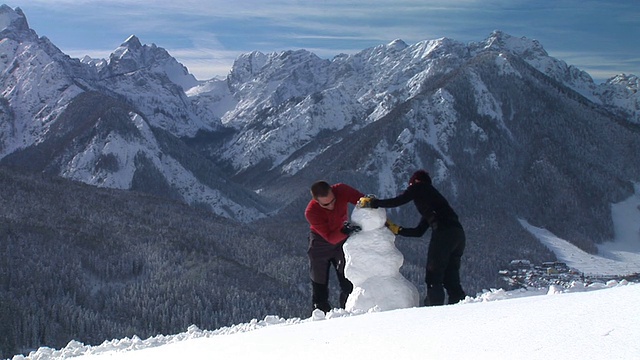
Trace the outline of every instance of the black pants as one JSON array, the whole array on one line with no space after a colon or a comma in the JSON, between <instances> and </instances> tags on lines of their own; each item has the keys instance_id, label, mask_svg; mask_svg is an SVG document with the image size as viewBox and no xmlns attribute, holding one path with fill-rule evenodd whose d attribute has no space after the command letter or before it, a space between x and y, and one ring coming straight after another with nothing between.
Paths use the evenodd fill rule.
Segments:
<instances>
[{"instance_id":1,"label":"black pants","mask_svg":"<svg viewBox=\"0 0 640 360\"><path fill-rule=\"evenodd\" d=\"M464 299L466 295L460 283L460 277L459 272L466 241L464 229L456 227L442 227L433 231L428 251L425 281L427 285L427 294L425 301L425 306L443 305L445 298L445 288L448 296L448 304L454 304Z\"/></svg>"},{"instance_id":2,"label":"black pants","mask_svg":"<svg viewBox=\"0 0 640 360\"><path fill-rule=\"evenodd\" d=\"M348 297L353 289L353 284L344 276L345 258L343 248L344 242L334 245L326 241L318 234L311 231L309 241L308 255L310 262L310 275L313 288L312 300L314 308L319 308L326 312L330 310L328 284L330 267L334 267L338 279L341 291L340 298L340 307L344 308Z\"/></svg>"}]
</instances>

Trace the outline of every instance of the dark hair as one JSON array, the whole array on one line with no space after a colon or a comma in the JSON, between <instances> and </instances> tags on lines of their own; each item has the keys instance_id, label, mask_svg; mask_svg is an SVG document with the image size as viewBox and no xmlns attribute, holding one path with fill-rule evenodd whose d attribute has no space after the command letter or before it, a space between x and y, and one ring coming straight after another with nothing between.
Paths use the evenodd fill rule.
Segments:
<instances>
[{"instance_id":1,"label":"dark hair","mask_svg":"<svg viewBox=\"0 0 640 360\"><path fill-rule=\"evenodd\" d=\"M318 181L314 183L313 183L310 190L311 190L311 194L314 199L320 197L324 197L328 196L330 191L331 191L331 186L325 181Z\"/></svg>"},{"instance_id":2,"label":"dark hair","mask_svg":"<svg viewBox=\"0 0 640 360\"><path fill-rule=\"evenodd\" d=\"M421 169L414 172L410 179L409 184L410 185L414 184L416 180L430 184L431 184L431 179L427 171Z\"/></svg>"}]
</instances>

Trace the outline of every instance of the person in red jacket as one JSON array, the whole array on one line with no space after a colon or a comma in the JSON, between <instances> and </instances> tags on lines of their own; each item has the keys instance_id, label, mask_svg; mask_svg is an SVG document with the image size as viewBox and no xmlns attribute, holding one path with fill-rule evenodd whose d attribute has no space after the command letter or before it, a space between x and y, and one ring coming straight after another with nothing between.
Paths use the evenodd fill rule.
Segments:
<instances>
[{"instance_id":1,"label":"person in red jacket","mask_svg":"<svg viewBox=\"0 0 640 360\"><path fill-rule=\"evenodd\" d=\"M360 230L359 226L348 223L348 203L355 205L364 194L348 185L341 183L330 185L325 181L318 181L311 185L311 200L306 207L305 216L310 226L308 255L310 263L310 273L312 285L312 298L313 310L319 309L326 313L332 309L329 300L329 289L328 284L329 272L331 265L335 269L341 290L340 299L340 307L344 308L348 297L353 289L353 284L344 276L345 260L343 246L349 235Z\"/></svg>"}]
</instances>

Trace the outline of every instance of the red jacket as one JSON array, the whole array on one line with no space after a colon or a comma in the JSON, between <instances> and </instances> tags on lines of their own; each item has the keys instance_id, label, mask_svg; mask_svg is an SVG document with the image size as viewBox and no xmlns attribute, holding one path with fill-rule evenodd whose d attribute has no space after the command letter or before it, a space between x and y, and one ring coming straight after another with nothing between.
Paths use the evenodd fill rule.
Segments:
<instances>
[{"instance_id":1,"label":"red jacket","mask_svg":"<svg viewBox=\"0 0 640 360\"><path fill-rule=\"evenodd\" d=\"M348 220L348 203L355 204L364 194L353 188L343 183L339 183L331 186L334 195L336 199L334 209L330 210L322 207L315 199L312 199L307 206L305 212L305 216L310 225L311 230L319 235L328 242L335 245L345 240L348 236L341 232L344 222Z\"/></svg>"}]
</instances>

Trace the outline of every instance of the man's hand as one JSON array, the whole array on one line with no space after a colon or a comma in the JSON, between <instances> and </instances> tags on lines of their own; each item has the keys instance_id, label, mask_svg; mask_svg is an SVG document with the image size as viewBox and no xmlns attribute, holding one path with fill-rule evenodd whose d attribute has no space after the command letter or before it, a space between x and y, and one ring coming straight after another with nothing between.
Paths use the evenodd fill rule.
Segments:
<instances>
[{"instance_id":1,"label":"man's hand","mask_svg":"<svg viewBox=\"0 0 640 360\"><path fill-rule=\"evenodd\" d=\"M387 218L385 225L388 229L389 228L394 235L398 235L399 231L403 228L394 223L388 219Z\"/></svg>"},{"instance_id":2,"label":"man's hand","mask_svg":"<svg viewBox=\"0 0 640 360\"><path fill-rule=\"evenodd\" d=\"M347 221L345 221L341 230L341 232L347 235L350 235L357 232L361 231L361 227L357 225L351 223Z\"/></svg>"}]
</instances>

